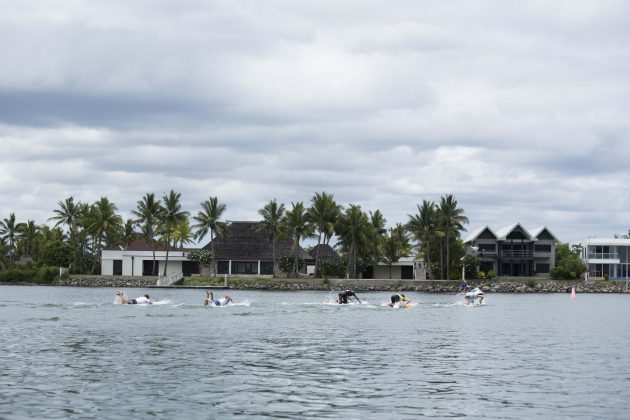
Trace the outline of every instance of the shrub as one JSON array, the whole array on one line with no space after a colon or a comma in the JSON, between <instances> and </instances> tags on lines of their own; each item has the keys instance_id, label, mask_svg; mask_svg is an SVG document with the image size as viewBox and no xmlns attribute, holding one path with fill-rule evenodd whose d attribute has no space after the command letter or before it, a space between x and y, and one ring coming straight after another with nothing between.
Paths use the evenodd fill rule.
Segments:
<instances>
[{"instance_id":1,"label":"shrub","mask_svg":"<svg viewBox=\"0 0 630 420\"><path fill-rule=\"evenodd\" d=\"M0 282L9 283L28 283L47 284L52 283L58 274L58 267L43 266L39 267L34 267L14 267L0 273Z\"/></svg>"},{"instance_id":2,"label":"shrub","mask_svg":"<svg viewBox=\"0 0 630 420\"><path fill-rule=\"evenodd\" d=\"M561 244L556 249L556 266L550 270L550 277L553 279L578 279L587 269L585 263L581 260L580 253L581 252L579 247L570 248L568 244Z\"/></svg>"},{"instance_id":3,"label":"shrub","mask_svg":"<svg viewBox=\"0 0 630 420\"><path fill-rule=\"evenodd\" d=\"M61 241L54 241L43 248L40 258L40 263L48 266L67 267L69 266L72 260L73 248L68 244Z\"/></svg>"},{"instance_id":4,"label":"shrub","mask_svg":"<svg viewBox=\"0 0 630 420\"><path fill-rule=\"evenodd\" d=\"M290 255L283 255L278 260L279 267L283 273L292 273L293 269L294 260L294 256ZM305 262L303 258L298 258L298 270L301 270L304 266Z\"/></svg>"},{"instance_id":5,"label":"shrub","mask_svg":"<svg viewBox=\"0 0 630 420\"><path fill-rule=\"evenodd\" d=\"M334 277L344 277L345 273L345 268L340 264L334 263L336 262L330 261L325 260L320 262L318 269L319 271L319 275L325 277L329 276Z\"/></svg>"},{"instance_id":6,"label":"shrub","mask_svg":"<svg viewBox=\"0 0 630 420\"><path fill-rule=\"evenodd\" d=\"M94 261L91 257L87 255L82 255L78 262L78 266L72 270L70 270L74 273L79 274L93 274L92 269L94 265Z\"/></svg>"},{"instance_id":7,"label":"shrub","mask_svg":"<svg viewBox=\"0 0 630 420\"><path fill-rule=\"evenodd\" d=\"M188 259L191 261L196 262L201 265L206 265L206 266L211 264L213 259L213 255L211 250L193 250L188 253Z\"/></svg>"},{"instance_id":8,"label":"shrub","mask_svg":"<svg viewBox=\"0 0 630 420\"><path fill-rule=\"evenodd\" d=\"M476 277L479 279L483 279L487 276L486 275L483 271L479 271L481 272L478 272Z\"/></svg>"},{"instance_id":9,"label":"shrub","mask_svg":"<svg viewBox=\"0 0 630 420\"><path fill-rule=\"evenodd\" d=\"M531 279L527 281L526 284L529 288L535 288L536 286L536 281L532 279Z\"/></svg>"},{"instance_id":10,"label":"shrub","mask_svg":"<svg viewBox=\"0 0 630 420\"><path fill-rule=\"evenodd\" d=\"M496 277L497 275L496 271L494 270L490 270L489 272L488 270L487 276L492 279Z\"/></svg>"}]
</instances>

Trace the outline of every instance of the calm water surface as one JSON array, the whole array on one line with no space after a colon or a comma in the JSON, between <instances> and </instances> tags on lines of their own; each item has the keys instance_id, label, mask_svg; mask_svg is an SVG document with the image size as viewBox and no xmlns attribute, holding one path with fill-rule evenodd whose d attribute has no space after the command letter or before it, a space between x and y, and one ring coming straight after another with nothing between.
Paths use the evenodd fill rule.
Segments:
<instances>
[{"instance_id":1,"label":"calm water surface","mask_svg":"<svg viewBox=\"0 0 630 420\"><path fill-rule=\"evenodd\" d=\"M572 301L568 294L536 295L488 294L486 306L464 307L461 296L407 293L418 304L415 308L395 310L381 305L388 300L389 292L358 294L369 304L340 306L323 303L333 299L333 293L228 291L240 304L226 308L202 307L203 290L124 290L132 298L148 291L160 304L143 306L113 304L115 289L0 286L0 418L127 418L131 416L166 418L270 417L285 418L416 418L420 417L525 418L630 418L630 295L579 295Z\"/></svg>"}]
</instances>

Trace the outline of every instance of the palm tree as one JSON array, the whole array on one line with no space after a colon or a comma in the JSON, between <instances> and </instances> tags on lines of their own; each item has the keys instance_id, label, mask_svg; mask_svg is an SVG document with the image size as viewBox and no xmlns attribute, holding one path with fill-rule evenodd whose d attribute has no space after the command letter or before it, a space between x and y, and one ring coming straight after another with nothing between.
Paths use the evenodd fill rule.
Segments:
<instances>
[{"instance_id":1,"label":"palm tree","mask_svg":"<svg viewBox=\"0 0 630 420\"><path fill-rule=\"evenodd\" d=\"M410 220L407 225L407 229L411 232L414 237L420 244L421 249L424 245L425 250L424 253L428 279L429 278L433 278L431 272L430 245L436 230L436 207L435 203L431 201L423 200L422 205L417 205L418 213L414 215L408 215Z\"/></svg>"},{"instance_id":2,"label":"palm tree","mask_svg":"<svg viewBox=\"0 0 630 420\"><path fill-rule=\"evenodd\" d=\"M58 205L59 209L54 210L55 215L47 220L56 220L55 227L64 224L68 226L69 238L73 248L73 267L77 267L78 253L78 241L77 234L78 224L80 219L82 206L80 202L74 203L74 198L71 196L62 201L58 201Z\"/></svg>"},{"instance_id":3,"label":"palm tree","mask_svg":"<svg viewBox=\"0 0 630 420\"><path fill-rule=\"evenodd\" d=\"M155 237L157 234L157 229L162 208L159 202L155 198L155 193L146 193L144 197L137 202L137 209L130 212L137 217L136 221L141 227L141 233L143 238L148 241L151 247L153 257L152 274L156 273Z\"/></svg>"},{"instance_id":4,"label":"palm tree","mask_svg":"<svg viewBox=\"0 0 630 420\"><path fill-rule=\"evenodd\" d=\"M117 208L114 204L109 201L107 197L101 197L99 201L95 202L90 208L86 218L86 230L93 237L94 251L94 261L92 269L94 271L97 261L100 256L103 249L111 244L112 240L122 227L123 221L121 216L116 214Z\"/></svg>"},{"instance_id":5,"label":"palm tree","mask_svg":"<svg viewBox=\"0 0 630 420\"><path fill-rule=\"evenodd\" d=\"M287 212L284 218L284 225L292 240L292 249L294 256L293 275L297 276L299 265L299 249L300 239L304 238L311 237L313 233L313 226L310 221L308 214L302 202L292 203L292 207L291 210Z\"/></svg>"},{"instance_id":6,"label":"palm tree","mask_svg":"<svg viewBox=\"0 0 630 420\"><path fill-rule=\"evenodd\" d=\"M14 213L10 213L9 218L6 218L0 221L0 235L4 241L8 243L9 249L8 251L10 264L13 262L13 258L15 251L15 244L18 234L18 233L15 215Z\"/></svg>"},{"instance_id":7,"label":"palm tree","mask_svg":"<svg viewBox=\"0 0 630 420\"><path fill-rule=\"evenodd\" d=\"M210 196L209 199L201 203L200 204L202 208L193 219L199 223L193 225L193 229L196 229L196 238L199 240L203 239L209 231L211 240L210 242L212 257L213 275L216 276L216 268L214 242L215 235L218 237L224 237L228 230L228 223L220 221L220 220L226 210L226 205L218 202L218 198Z\"/></svg>"},{"instance_id":8,"label":"palm tree","mask_svg":"<svg viewBox=\"0 0 630 420\"><path fill-rule=\"evenodd\" d=\"M94 248L93 243L93 239L87 229L89 222L91 207L88 203L77 203L78 210L77 211L78 215L76 225L76 238L77 246L81 262L74 266L77 267L76 271L82 273L88 273L83 263L86 253L92 253Z\"/></svg>"},{"instance_id":9,"label":"palm tree","mask_svg":"<svg viewBox=\"0 0 630 420\"><path fill-rule=\"evenodd\" d=\"M178 225L176 225L173 231L173 242L176 247L178 244L180 248L183 248L185 244L191 243L194 237L188 219L186 219L181 221Z\"/></svg>"},{"instance_id":10,"label":"palm tree","mask_svg":"<svg viewBox=\"0 0 630 420\"><path fill-rule=\"evenodd\" d=\"M282 220L285 214L285 207L284 203L278 204L275 198L269 201L263 208L257 212L262 216L263 220L256 225L256 231L267 233L268 237L272 244L273 272L273 277L276 277L277 256L276 255L276 245L278 238L282 236L283 230Z\"/></svg>"},{"instance_id":11,"label":"palm tree","mask_svg":"<svg viewBox=\"0 0 630 420\"><path fill-rule=\"evenodd\" d=\"M41 232L43 243L47 244L58 241L62 241L62 242L66 240L66 236L60 227L55 227L51 228L47 225L40 225L40 234Z\"/></svg>"},{"instance_id":12,"label":"palm tree","mask_svg":"<svg viewBox=\"0 0 630 420\"><path fill-rule=\"evenodd\" d=\"M348 250L348 271L352 278L356 278L357 255L359 246L366 242L369 223L367 215L362 211L360 205L352 205L339 218L336 229L342 243Z\"/></svg>"},{"instance_id":13,"label":"palm tree","mask_svg":"<svg viewBox=\"0 0 630 420\"><path fill-rule=\"evenodd\" d=\"M121 228L120 237L118 240L123 247L127 248L131 243L137 239L139 235L135 230L136 222L132 219L127 219L124 224Z\"/></svg>"},{"instance_id":14,"label":"palm tree","mask_svg":"<svg viewBox=\"0 0 630 420\"><path fill-rule=\"evenodd\" d=\"M341 212L341 206L336 203L333 195L323 192L321 193L315 193L311 200L311 206L308 210L308 214L310 219L313 223L318 235L318 240L315 258L315 276L318 275L320 245L323 237L325 239L328 233L334 231L334 226Z\"/></svg>"},{"instance_id":15,"label":"palm tree","mask_svg":"<svg viewBox=\"0 0 630 420\"><path fill-rule=\"evenodd\" d=\"M397 262L400 258L409 254L411 250L408 237L404 226L399 223L394 227L389 229L389 234L384 237L383 244L384 251L383 254L384 258L388 265L389 271L389 277L391 280L391 268L393 263Z\"/></svg>"},{"instance_id":16,"label":"palm tree","mask_svg":"<svg viewBox=\"0 0 630 420\"><path fill-rule=\"evenodd\" d=\"M40 234L40 229L38 225L33 220L29 220L25 223L19 223L16 227L18 243L20 244L21 252L22 255L27 255L35 259L37 256L37 249L36 251L37 244Z\"/></svg>"},{"instance_id":17,"label":"palm tree","mask_svg":"<svg viewBox=\"0 0 630 420\"><path fill-rule=\"evenodd\" d=\"M181 197L181 193L177 193L172 189L167 196L167 194L163 195L163 207L160 216L161 223L162 223L166 240L166 255L163 276L167 276L167 269L170 245L170 241L174 228L189 216L189 212L182 210L180 201Z\"/></svg>"},{"instance_id":18,"label":"palm tree","mask_svg":"<svg viewBox=\"0 0 630 420\"><path fill-rule=\"evenodd\" d=\"M451 234L458 237L460 231L465 230L463 224L469 223L468 218L464 216L464 210L457 207L457 201L450 193L443 198L442 196L438 210L438 216L444 230L446 245L446 279L450 280L449 241Z\"/></svg>"},{"instance_id":19,"label":"palm tree","mask_svg":"<svg viewBox=\"0 0 630 420\"><path fill-rule=\"evenodd\" d=\"M370 210L370 220L369 239L372 246L370 251L373 268L373 275L376 275L376 268L381 258L382 252L381 253L384 236L387 232L387 229L385 228L386 220L378 208L373 214Z\"/></svg>"}]
</instances>

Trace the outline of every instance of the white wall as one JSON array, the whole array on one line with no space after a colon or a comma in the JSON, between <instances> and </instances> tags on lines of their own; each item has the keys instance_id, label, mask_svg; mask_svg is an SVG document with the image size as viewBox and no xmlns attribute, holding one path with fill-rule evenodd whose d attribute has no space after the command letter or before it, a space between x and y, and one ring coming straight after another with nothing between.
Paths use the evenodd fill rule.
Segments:
<instances>
[{"instance_id":1,"label":"white wall","mask_svg":"<svg viewBox=\"0 0 630 420\"><path fill-rule=\"evenodd\" d=\"M376 270L374 274L374 279L389 279L389 267L386 265L377 265ZM392 265L391 270L391 279L401 279L401 266Z\"/></svg>"},{"instance_id":2,"label":"white wall","mask_svg":"<svg viewBox=\"0 0 630 420\"><path fill-rule=\"evenodd\" d=\"M106 250L102 252L101 265L101 275L113 275L113 260L122 260L122 275L129 276L142 276L143 265L143 261L153 261L153 253L150 251L133 251L111 250ZM182 272L182 261L187 260L187 253L180 251L176 252L170 251L167 271L167 275L176 272ZM156 254L156 259L158 263L160 276L164 272L164 268L166 255L166 251L158 251Z\"/></svg>"}]
</instances>

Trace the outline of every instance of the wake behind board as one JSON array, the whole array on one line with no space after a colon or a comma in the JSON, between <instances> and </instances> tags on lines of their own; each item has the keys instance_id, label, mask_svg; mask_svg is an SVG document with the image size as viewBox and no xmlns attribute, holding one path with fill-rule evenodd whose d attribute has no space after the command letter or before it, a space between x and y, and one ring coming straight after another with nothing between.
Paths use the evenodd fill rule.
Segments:
<instances>
[{"instance_id":1,"label":"wake behind board","mask_svg":"<svg viewBox=\"0 0 630 420\"><path fill-rule=\"evenodd\" d=\"M392 307L392 308L399 309L403 309L412 308L416 306L416 303L406 302L396 302Z\"/></svg>"}]
</instances>

